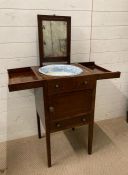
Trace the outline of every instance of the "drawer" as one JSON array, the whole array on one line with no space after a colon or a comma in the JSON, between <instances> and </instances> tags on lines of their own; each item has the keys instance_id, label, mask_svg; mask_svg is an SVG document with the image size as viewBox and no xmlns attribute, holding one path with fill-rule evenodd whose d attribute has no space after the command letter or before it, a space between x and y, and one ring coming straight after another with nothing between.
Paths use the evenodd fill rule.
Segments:
<instances>
[{"instance_id":1,"label":"drawer","mask_svg":"<svg viewBox=\"0 0 128 175\"><path fill-rule=\"evenodd\" d=\"M49 95L53 94L62 93L70 91L73 91L85 89L93 89L95 86L95 82L96 82L94 78L78 77L74 77L76 78L72 78L68 79L70 78L65 79L53 80L48 81L48 93Z\"/></svg>"},{"instance_id":2,"label":"drawer","mask_svg":"<svg viewBox=\"0 0 128 175\"><path fill-rule=\"evenodd\" d=\"M66 120L51 121L50 128L51 132L57 131L70 128L80 126L86 124L90 123L89 122L90 117L91 119L91 114L89 114L85 116L80 116L75 118L65 119Z\"/></svg>"}]
</instances>

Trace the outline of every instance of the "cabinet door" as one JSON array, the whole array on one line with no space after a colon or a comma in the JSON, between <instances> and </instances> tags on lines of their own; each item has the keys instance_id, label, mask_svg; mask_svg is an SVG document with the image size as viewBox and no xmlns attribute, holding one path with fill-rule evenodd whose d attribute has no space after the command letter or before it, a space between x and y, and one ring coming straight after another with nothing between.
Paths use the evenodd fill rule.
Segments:
<instances>
[{"instance_id":1,"label":"cabinet door","mask_svg":"<svg viewBox=\"0 0 128 175\"><path fill-rule=\"evenodd\" d=\"M50 119L53 120L59 120L67 118L71 118L79 116L88 114L89 113L93 110L92 107L92 100L93 90L81 90L83 91L79 91L71 92L63 94L53 95L49 97L49 107Z\"/></svg>"}]
</instances>

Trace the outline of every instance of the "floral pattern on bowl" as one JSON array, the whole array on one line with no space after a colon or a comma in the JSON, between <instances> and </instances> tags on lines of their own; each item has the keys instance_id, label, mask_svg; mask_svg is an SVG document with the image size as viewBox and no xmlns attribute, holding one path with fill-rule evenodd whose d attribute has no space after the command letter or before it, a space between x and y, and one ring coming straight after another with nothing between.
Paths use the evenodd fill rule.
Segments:
<instances>
[{"instance_id":1,"label":"floral pattern on bowl","mask_svg":"<svg viewBox=\"0 0 128 175\"><path fill-rule=\"evenodd\" d=\"M39 68L39 72L46 75L53 76L72 76L77 75L82 73L83 71L82 69L76 66L72 65L58 64L53 65L55 64L51 65L44 66Z\"/></svg>"}]
</instances>

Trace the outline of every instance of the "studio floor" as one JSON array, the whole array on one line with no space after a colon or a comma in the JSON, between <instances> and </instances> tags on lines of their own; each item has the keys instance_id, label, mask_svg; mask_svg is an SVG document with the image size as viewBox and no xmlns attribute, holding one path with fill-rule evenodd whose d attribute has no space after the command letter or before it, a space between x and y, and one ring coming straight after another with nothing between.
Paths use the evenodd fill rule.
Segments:
<instances>
[{"instance_id":1,"label":"studio floor","mask_svg":"<svg viewBox=\"0 0 128 175\"><path fill-rule=\"evenodd\" d=\"M0 158L0 174L15 175L128 175L128 125L123 118L118 118L114 119L111 119L98 122L95 123L94 133L93 150L93 154L88 156L87 149L87 126L82 127L78 128L74 131L70 129L63 132L58 132L51 135L52 153L52 167L50 168L47 167L46 151L45 142L45 138L39 139L38 140L37 136L11 141L5 144L0 143L0 152L4 154ZM4 165L7 164L7 167Z\"/></svg>"}]
</instances>

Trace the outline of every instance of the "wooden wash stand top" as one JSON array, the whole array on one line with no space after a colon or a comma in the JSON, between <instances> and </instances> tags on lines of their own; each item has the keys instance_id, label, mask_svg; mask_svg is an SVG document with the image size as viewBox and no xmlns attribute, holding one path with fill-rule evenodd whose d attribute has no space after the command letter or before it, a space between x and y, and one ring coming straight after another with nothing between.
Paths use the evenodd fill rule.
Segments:
<instances>
[{"instance_id":1,"label":"wooden wash stand top","mask_svg":"<svg viewBox=\"0 0 128 175\"><path fill-rule=\"evenodd\" d=\"M81 74L74 76L63 77L47 76L38 72L39 66L28 67L12 69L8 69L9 81L9 91L15 91L28 89L35 88L35 98L37 115L38 133L39 138L41 138L41 134L40 121L41 121L46 132L46 141L47 149L48 167L52 166L51 165L51 154L50 137L50 133L66 129L73 128L83 125L88 124L88 154L92 153L93 128L94 122L95 97L96 88L96 84L97 80L105 79L118 78L120 77L120 72L112 72L101 67L97 65L93 62L84 62L80 63L72 63L76 66L82 68L83 72ZM41 23L42 15L39 15L38 18L39 26L38 24L40 34L40 27ZM41 46L41 39L39 39L39 43ZM40 52L42 56L41 47L40 45ZM70 60L68 60L68 64L70 64ZM70 17L67 22L70 22ZM70 31L70 26L67 30ZM42 16L46 18L47 20L47 16ZM63 16L61 19L65 19ZM69 47L67 51L70 51ZM58 18L59 17L53 17Z\"/></svg>"}]
</instances>

